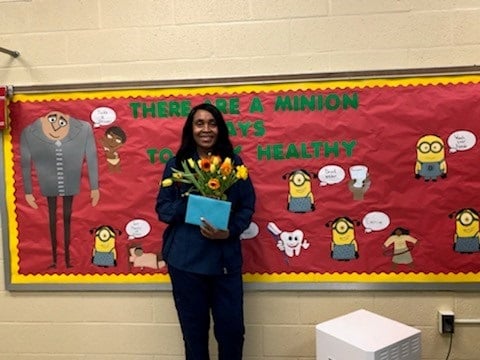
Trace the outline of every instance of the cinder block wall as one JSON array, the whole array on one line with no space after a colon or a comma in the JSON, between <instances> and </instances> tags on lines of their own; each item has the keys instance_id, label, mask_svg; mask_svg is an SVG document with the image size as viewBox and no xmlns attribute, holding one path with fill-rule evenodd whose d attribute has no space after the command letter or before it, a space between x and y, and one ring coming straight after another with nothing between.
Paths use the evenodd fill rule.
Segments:
<instances>
[{"instance_id":1,"label":"cinder block wall","mask_svg":"<svg viewBox=\"0 0 480 360\"><path fill-rule=\"evenodd\" d=\"M476 65L480 54L480 0L203 0L0 0L0 46L19 51L22 55L16 59L0 53L0 84L30 85L247 76L346 71ZM178 360L183 358L181 337L171 296L169 292L105 293L92 292L70 293L9 293L2 287L0 291L0 359L34 360ZM247 327L245 360L310 360L315 358L315 324L360 308L364 308L421 329L424 360L444 360L448 350L448 338L437 333L436 310L440 308L453 309L459 318L480 318L480 296L479 292L297 291L249 291L245 303ZM450 360L476 360L480 359L480 332L477 326L457 326Z\"/></svg>"}]
</instances>

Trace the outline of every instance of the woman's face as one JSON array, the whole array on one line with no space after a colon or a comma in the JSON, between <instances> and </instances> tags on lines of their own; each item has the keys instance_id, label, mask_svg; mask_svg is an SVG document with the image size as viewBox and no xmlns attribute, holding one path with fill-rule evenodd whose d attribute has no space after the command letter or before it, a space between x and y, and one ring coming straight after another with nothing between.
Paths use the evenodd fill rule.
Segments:
<instances>
[{"instance_id":1,"label":"woman's face","mask_svg":"<svg viewBox=\"0 0 480 360\"><path fill-rule=\"evenodd\" d=\"M218 137L218 127L216 121L211 113L205 110L200 109L194 114L193 121L193 138L197 145L197 149L199 153L199 155L204 156L208 154L211 150L216 142Z\"/></svg>"}]
</instances>

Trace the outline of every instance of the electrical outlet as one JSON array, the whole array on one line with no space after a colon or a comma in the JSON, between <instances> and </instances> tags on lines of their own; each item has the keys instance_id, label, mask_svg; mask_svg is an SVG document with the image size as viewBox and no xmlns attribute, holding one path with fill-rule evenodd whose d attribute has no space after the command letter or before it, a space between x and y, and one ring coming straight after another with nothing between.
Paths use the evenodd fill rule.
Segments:
<instances>
[{"instance_id":1,"label":"electrical outlet","mask_svg":"<svg viewBox=\"0 0 480 360\"><path fill-rule=\"evenodd\" d=\"M438 329L441 334L453 334L454 332L454 327L455 317L453 311L447 310L438 310Z\"/></svg>"}]
</instances>

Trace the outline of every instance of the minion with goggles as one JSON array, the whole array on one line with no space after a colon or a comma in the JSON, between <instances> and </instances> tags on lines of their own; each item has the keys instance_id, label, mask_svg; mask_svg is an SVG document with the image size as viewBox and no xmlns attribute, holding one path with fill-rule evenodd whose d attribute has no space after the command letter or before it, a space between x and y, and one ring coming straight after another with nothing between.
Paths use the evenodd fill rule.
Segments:
<instances>
[{"instance_id":1,"label":"minion with goggles","mask_svg":"<svg viewBox=\"0 0 480 360\"><path fill-rule=\"evenodd\" d=\"M456 228L453 247L456 252L463 253L472 253L480 251L479 216L478 212L474 209L470 208L465 208L449 215L450 218L455 217Z\"/></svg>"},{"instance_id":2,"label":"minion with goggles","mask_svg":"<svg viewBox=\"0 0 480 360\"><path fill-rule=\"evenodd\" d=\"M314 199L313 194L311 190L311 176L306 170L299 169L288 174L289 187L288 202L287 208L289 212L299 213L303 213L313 211L315 210ZM283 175L283 179L287 179L287 174Z\"/></svg>"},{"instance_id":3,"label":"minion with goggles","mask_svg":"<svg viewBox=\"0 0 480 360\"><path fill-rule=\"evenodd\" d=\"M96 228L91 229L90 233L95 235L94 239L94 248L92 254L92 263L98 266L107 267L116 266L117 262L117 252L115 247L116 243L116 239L117 231L110 226L106 225L101 226ZM118 235L122 234L118 229Z\"/></svg>"},{"instance_id":4,"label":"minion with goggles","mask_svg":"<svg viewBox=\"0 0 480 360\"><path fill-rule=\"evenodd\" d=\"M359 225L358 221L354 221L347 217L340 217L332 221L327 222L325 225L332 229L331 254L331 259L342 261L348 261L354 259L358 259L359 256L358 251L358 245L355 237L355 233L354 229L355 225Z\"/></svg>"},{"instance_id":5,"label":"minion with goggles","mask_svg":"<svg viewBox=\"0 0 480 360\"><path fill-rule=\"evenodd\" d=\"M428 180L436 181L439 176L445 179L447 172L447 165L445 159L444 141L436 135L425 135L418 140L416 145L417 153L417 158L415 168L415 177L418 179L423 176L425 181L430 181Z\"/></svg>"}]
</instances>

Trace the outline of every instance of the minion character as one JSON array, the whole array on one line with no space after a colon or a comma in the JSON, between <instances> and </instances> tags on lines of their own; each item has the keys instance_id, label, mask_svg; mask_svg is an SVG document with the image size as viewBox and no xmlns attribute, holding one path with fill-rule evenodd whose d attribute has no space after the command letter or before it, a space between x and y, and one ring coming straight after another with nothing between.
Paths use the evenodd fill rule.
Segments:
<instances>
[{"instance_id":1,"label":"minion character","mask_svg":"<svg viewBox=\"0 0 480 360\"><path fill-rule=\"evenodd\" d=\"M417 153L417 158L415 168L415 177L418 179L423 176L425 181L430 181L428 180L436 181L438 176L445 178L447 174L447 165L445 159L444 141L436 135L425 135L418 140L416 145Z\"/></svg>"},{"instance_id":2,"label":"minion character","mask_svg":"<svg viewBox=\"0 0 480 360\"><path fill-rule=\"evenodd\" d=\"M92 254L92 263L95 265L105 267L116 266L117 262L117 254L115 246L116 244L116 236L121 234L121 230L114 230L111 226L105 225L95 228L91 229L90 233L95 235L94 239L94 246Z\"/></svg>"},{"instance_id":3,"label":"minion character","mask_svg":"<svg viewBox=\"0 0 480 360\"><path fill-rule=\"evenodd\" d=\"M456 231L455 232L453 249L457 252L462 253L472 253L480 251L479 217L478 213L475 209L469 208L465 208L449 215L450 219L455 216Z\"/></svg>"},{"instance_id":4,"label":"minion character","mask_svg":"<svg viewBox=\"0 0 480 360\"><path fill-rule=\"evenodd\" d=\"M352 259L358 259L359 256L358 251L358 245L355 236L354 226L359 225L359 221L354 221L347 217L340 217L332 221L327 222L325 225L332 229L331 256L332 259L342 261L348 261Z\"/></svg>"},{"instance_id":5,"label":"minion character","mask_svg":"<svg viewBox=\"0 0 480 360\"><path fill-rule=\"evenodd\" d=\"M305 170L300 169L292 172L288 175L289 186L288 203L287 207L288 211L296 213L303 213L313 211L315 210L314 199L311 189L311 177L316 175L311 175ZM283 179L287 179L287 174L283 175Z\"/></svg>"}]
</instances>

